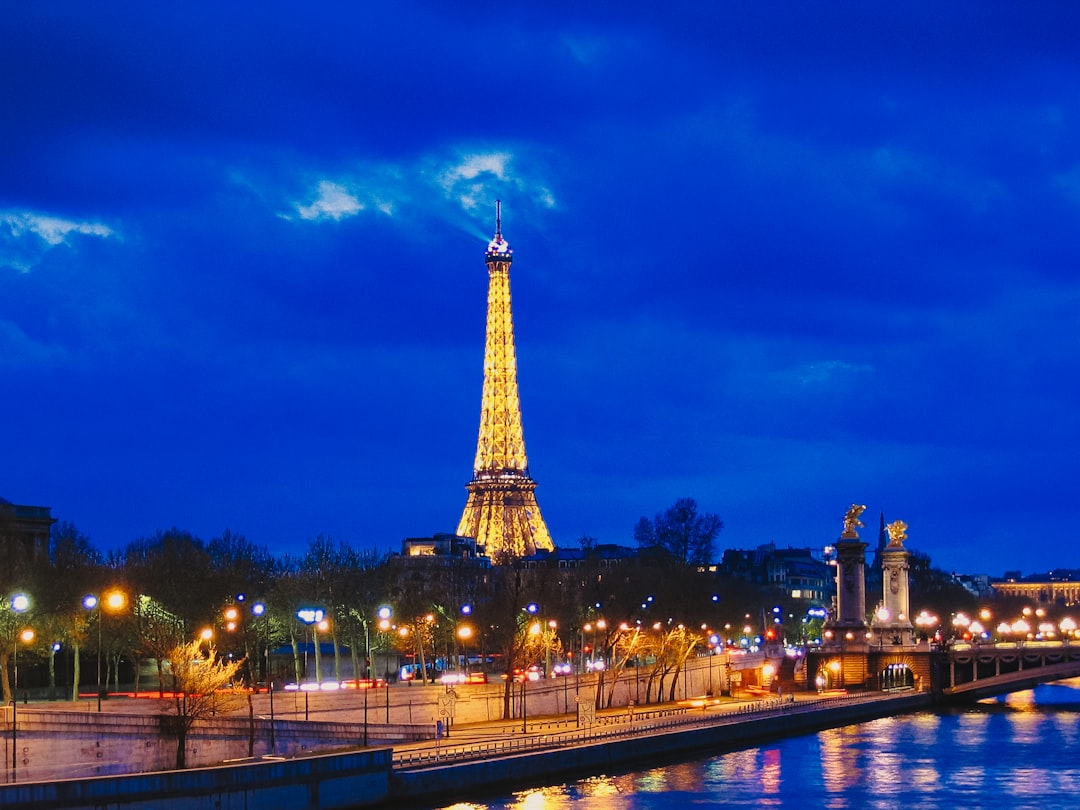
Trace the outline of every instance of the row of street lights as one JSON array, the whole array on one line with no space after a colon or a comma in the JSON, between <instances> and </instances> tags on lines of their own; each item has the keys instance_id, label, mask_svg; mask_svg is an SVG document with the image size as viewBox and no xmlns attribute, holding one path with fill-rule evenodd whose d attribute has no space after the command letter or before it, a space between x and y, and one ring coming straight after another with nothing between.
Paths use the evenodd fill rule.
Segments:
<instances>
[{"instance_id":1,"label":"row of street lights","mask_svg":"<svg viewBox=\"0 0 1080 810\"><path fill-rule=\"evenodd\" d=\"M101 712L102 686L102 674L101 661L103 642L103 610L115 613L124 609L127 604L127 595L121 590L113 589L104 593L101 598L93 594L84 595L81 603L83 608L92 614L96 611L97 623L97 710ZM29 627L25 627L16 634L13 657L13 672L12 697L14 702L18 684L18 667L17 662L18 642L28 645L32 643L36 637L35 631ZM12 596L8 604L14 614L21 615L30 609L30 598L25 594L19 593ZM59 645L53 645L53 651L59 649Z\"/></svg>"}]
</instances>

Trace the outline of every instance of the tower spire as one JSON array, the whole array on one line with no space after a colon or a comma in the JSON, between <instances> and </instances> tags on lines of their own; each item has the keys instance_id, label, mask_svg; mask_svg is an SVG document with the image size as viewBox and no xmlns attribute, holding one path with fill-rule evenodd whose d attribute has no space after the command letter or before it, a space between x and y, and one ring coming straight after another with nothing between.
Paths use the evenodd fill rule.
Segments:
<instances>
[{"instance_id":1,"label":"tower spire","mask_svg":"<svg viewBox=\"0 0 1080 810\"><path fill-rule=\"evenodd\" d=\"M536 482L529 476L523 434L516 370L516 357L511 306L509 273L513 252L501 233L501 201L496 201L496 232L485 254L489 277L484 373L480 425L473 477L467 487L468 499L457 531L457 535L475 538L489 556L497 559L534 554L537 549L553 549L553 544L535 497Z\"/></svg>"}]
</instances>

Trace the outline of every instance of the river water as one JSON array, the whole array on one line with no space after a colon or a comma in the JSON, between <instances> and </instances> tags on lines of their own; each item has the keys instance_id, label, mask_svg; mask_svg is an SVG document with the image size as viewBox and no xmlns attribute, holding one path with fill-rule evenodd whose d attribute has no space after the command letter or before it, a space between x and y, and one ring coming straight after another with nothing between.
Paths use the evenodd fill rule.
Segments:
<instances>
[{"instance_id":1,"label":"river water","mask_svg":"<svg viewBox=\"0 0 1080 810\"><path fill-rule=\"evenodd\" d=\"M478 801L449 805L454 810L594 810L598 808L686 808L693 806L850 810L869 808L920 810L964 808L1053 810L1080 807L1080 679L1042 686L968 708L893 717L783 740L753 748L654 768L582 779Z\"/></svg>"}]
</instances>

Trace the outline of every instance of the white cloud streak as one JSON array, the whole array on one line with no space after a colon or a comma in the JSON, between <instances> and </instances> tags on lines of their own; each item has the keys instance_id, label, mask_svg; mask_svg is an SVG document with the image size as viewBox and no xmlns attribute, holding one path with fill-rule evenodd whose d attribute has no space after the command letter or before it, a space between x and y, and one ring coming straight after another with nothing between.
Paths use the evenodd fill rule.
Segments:
<instances>
[{"instance_id":1,"label":"white cloud streak","mask_svg":"<svg viewBox=\"0 0 1080 810\"><path fill-rule=\"evenodd\" d=\"M0 211L0 266L11 267L21 272L28 272L39 262L46 252L61 245L71 245L73 236L90 236L109 239L117 234L114 230L101 223L71 220L27 211Z\"/></svg>"},{"instance_id":2,"label":"white cloud streak","mask_svg":"<svg viewBox=\"0 0 1080 810\"><path fill-rule=\"evenodd\" d=\"M316 200L307 205L295 205L296 209L301 218L310 221L316 221L328 219L339 221L345 218L358 215L365 207L363 203L344 186L328 180L323 180L318 184Z\"/></svg>"},{"instance_id":3,"label":"white cloud streak","mask_svg":"<svg viewBox=\"0 0 1080 810\"><path fill-rule=\"evenodd\" d=\"M392 217L414 200L423 200L425 212L457 221L462 213L470 217L481 211L488 217L485 208L498 198L517 199L516 208L531 206L542 209L553 209L558 204L550 182L537 176L543 171L531 158L517 156L509 150L460 151L452 156L423 156L408 164L386 164L361 166L333 177L322 177L306 198L289 202L291 211L279 216L311 222L340 221L375 212ZM448 202L453 210L445 210Z\"/></svg>"}]
</instances>

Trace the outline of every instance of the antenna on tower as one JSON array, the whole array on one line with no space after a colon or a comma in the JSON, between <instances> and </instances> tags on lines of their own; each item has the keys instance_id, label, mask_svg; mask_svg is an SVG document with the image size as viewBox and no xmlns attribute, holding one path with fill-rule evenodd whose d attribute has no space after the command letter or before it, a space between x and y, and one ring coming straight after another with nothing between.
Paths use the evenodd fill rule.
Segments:
<instances>
[{"instance_id":1,"label":"antenna on tower","mask_svg":"<svg viewBox=\"0 0 1080 810\"><path fill-rule=\"evenodd\" d=\"M496 238L501 237L501 200L496 200Z\"/></svg>"}]
</instances>

